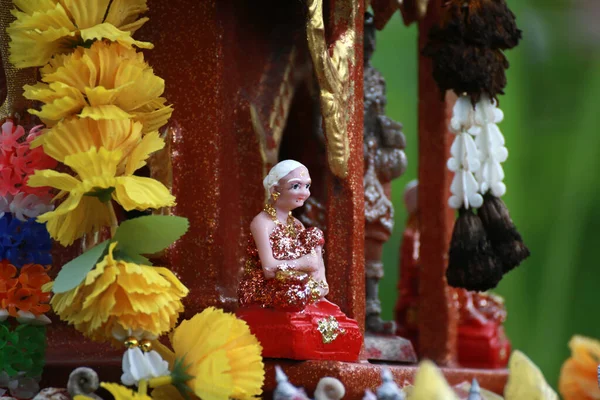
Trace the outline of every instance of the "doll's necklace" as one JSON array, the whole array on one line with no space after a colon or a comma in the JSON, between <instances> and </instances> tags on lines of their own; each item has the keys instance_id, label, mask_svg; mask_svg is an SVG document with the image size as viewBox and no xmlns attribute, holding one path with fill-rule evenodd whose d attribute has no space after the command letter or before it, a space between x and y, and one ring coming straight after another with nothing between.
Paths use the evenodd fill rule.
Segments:
<instances>
[{"instance_id":1,"label":"doll's necklace","mask_svg":"<svg viewBox=\"0 0 600 400\"><path fill-rule=\"evenodd\" d=\"M294 220L291 211L288 214L286 223L285 228L288 234L292 237L296 237L296 232ZM272 205L267 203L264 208L264 211L269 215L276 225L281 225L282 223L277 217L276 209Z\"/></svg>"}]
</instances>

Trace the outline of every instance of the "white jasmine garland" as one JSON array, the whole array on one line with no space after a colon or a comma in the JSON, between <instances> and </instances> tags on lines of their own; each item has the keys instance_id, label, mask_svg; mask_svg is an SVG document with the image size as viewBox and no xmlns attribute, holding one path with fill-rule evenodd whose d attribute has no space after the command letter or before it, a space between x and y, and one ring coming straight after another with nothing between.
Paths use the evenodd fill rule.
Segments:
<instances>
[{"instance_id":1,"label":"white jasmine garland","mask_svg":"<svg viewBox=\"0 0 600 400\"><path fill-rule=\"evenodd\" d=\"M454 177L450 188L452 195L449 200L449 206L456 209L473 207L478 209L483 203L483 197L478 193L479 187L478 183L474 175L481 167L480 155L472 135L479 132L474 128L475 114L469 97L465 96L461 96L457 101L453 109L453 116L451 120L450 129L457 135L451 147L451 156L447 163L448 169L454 173Z\"/></svg>"},{"instance_id":2,"label":"white jasmine garland","mask_svg":"<svg viewBox=\"0 0 600 400\"><path fill-rule=\"evenodd\" d=\"M122 365L123 373L121 377L121 382L126 386L138 385L139 381L168 375L170 374L168 362L163 359L156 351L143 352L138 346L127 350L123 356Z\"/></svg>"},{"instance_id":3,"label":"white jasmine garland","mask_svg":"<svg viewBox=\"0 0 600 400\"><path fill-rule=\"evenodd\" d=\"M508 153L503 135L497 125L503 118L503 112L497 108L494 101L490 100L488 96L482 96L481 100L477 104L475 110L475 124L480 128L480 134L477 135L476 142L480 155L481 167L476 174L480 192L484 194L489 191L496 197L500 197L504 195L506 191L506 187L503 182L504 176L504 172L501 163L507 160Z\"/></svg>"}]
</instances>

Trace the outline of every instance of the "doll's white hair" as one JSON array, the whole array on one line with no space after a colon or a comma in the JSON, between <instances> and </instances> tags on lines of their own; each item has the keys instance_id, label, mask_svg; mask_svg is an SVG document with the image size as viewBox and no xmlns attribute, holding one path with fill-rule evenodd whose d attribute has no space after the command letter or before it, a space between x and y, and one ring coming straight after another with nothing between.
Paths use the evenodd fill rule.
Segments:
<instances>
[{"instance_id":1,"label":"doll's white hair","mask_svg":"<svg viewBox=\"0 0 600 400\"><path fill-rule=\"evenodd\" d=\"M269 172L263 181L263 185L265 189L267 199L270 198L270 191L272 187L276 185L279 181L281 179L291 172L298 168L302 167L306 168L304 165L297 161L293 160L284 160L275 165Z\"/></svg>"}]
</instances>

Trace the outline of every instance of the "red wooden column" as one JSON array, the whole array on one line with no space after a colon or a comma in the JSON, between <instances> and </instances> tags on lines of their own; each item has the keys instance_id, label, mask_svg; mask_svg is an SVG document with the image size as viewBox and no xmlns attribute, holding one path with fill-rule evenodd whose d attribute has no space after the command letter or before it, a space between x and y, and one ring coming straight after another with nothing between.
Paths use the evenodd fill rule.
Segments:
<instances>
[{"instance_id":1,"label":"red wooden column","mask_svg":"<svg viewBox=\"0 0 600 400\"><path fill-rule=\"evenodd\" d=\"M330 175L328 182L326 256L327 276L331 290L328 298L335 303L350 317L356 320L364 333L365 307L364 244L364 233L363 142L363 49L364 2L359 0L354 25L356 36L354 46L353 59L350 64L350 91L349 104L345 105L351 111L347 129L350 145L350 156L348 164L348 175L344 180ZM326 32L330 33L328 43L331 43L338 38L347 21L336 19L336 14L349 4L344 0L329 0L329 23Z\"/></svg>"},{"instance_id":2,"label":"red wooden column","mask_svg":"<svg viewBox=\"0 0 600 400\"><path fill-rule=\"evenodd\" d=\"M419 23L419 166L418 170L419 188L419 207L421 219L421 272L419 302L419 353L421 357L430 359L441 365L452 365L456 359L457 323L457 311L452 302L452 289L448 287L445 276L448 249L454 221L454 212L446 205L450 194L449 189L452 177L446 166L450 147L453 138L448 131L452 107L455 99L453 95L448 94L441 100L440 92L432 76L432 64L430 59L420 54L421 49L425 46L429 29L439 21L441 0L431 0L427 14Z\"/></svg>"}]
</instances>

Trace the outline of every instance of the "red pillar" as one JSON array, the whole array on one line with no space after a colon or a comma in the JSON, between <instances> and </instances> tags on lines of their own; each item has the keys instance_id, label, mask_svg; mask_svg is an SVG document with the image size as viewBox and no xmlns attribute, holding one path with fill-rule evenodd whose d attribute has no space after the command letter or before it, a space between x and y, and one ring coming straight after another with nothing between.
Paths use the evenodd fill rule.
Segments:
<instances>
[{"instance_id":1,"label":"red pillar","mask_svg":"<svg viewBox=\"0 0 600 400\"><path fill-rule=\"evenodd\" d=\"M327 277L331 289L329 299L338 305L350 317L356 320L364 333L365 307L364 241L363 137L363 51L362 36L364 21L364 3L358 0L358 8L353 25L357 39L354 44L353 58L350 64L350 92L349 103L345 105L350 111L347 129L350 145L350 153L347 178L342 179L335 177L331 174L328 183L326 256ZM337 39L348 22L336 17L336 13L344 12L342 7L348 7L346 0L329 0L329 22L326 32L331 32L329 43Z\"/></svg>"},{"instance_id":2,"label":"red pillar","mask_svg":"<svg viewBox=\"0 0 600 400\"><path fill-rule=\"evenodd\" d=\"M445 276L448 249L454 221L454 212L446 205L450 194L449 189L452 177L446 166L452 138L448 130L452 107L456 97L448 93L442 101L440 92L432 76L432 61L420 54L427 41L427 35L432 26L438 22L440 17L440 0L432 0L426 16L419 22L419 165L418 171L419 187L419 207L421 219L421 272L419 302L419 353L422 357L430 359L441 365L451 365L456 361L457 313L452 301L452 289L448 287Z\"/></svg>"}]
</instances>

